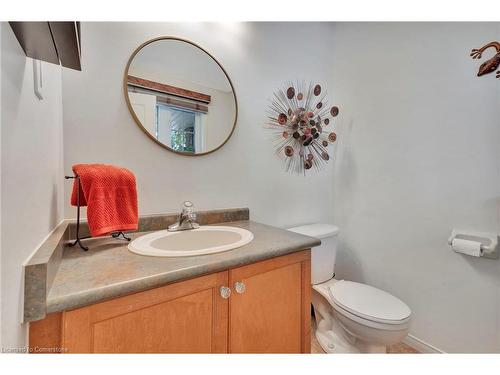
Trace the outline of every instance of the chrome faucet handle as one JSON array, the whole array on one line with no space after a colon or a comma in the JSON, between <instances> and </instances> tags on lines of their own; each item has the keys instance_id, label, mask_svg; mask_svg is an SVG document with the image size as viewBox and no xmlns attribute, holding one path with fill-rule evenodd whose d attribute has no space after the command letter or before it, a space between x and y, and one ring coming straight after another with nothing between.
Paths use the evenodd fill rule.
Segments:
<instances>
[{"instance_id":1,"label":"chrome faucet handle","mask_svg":"<svg viewBox=\"0 0 500 375\"><path fill-rule=\"evenodd\" d=\"M182 211L186 213L191 213L193 212L194 206L192 202L190 201L184 201L183 204Z\"/></svg>"},{"instance_id":2,"label":"chrome faucet handle","mask_svg":"<svg viewBox=\"0 0 500 375\"><path fill-rule=\"evenodd\" d=\"M183 201L183 205L180 217L181 221L187 221L185 220L193 221L196 219L196 215L194 212L194 207L193 203L189 201L185 201L184 203Z\"/></svg>"},{"instance_id":3,"label":"chrome faucet handle","mask_svg":"<svg viewBox=\"0 0 500 375\"><path fill-rule=\"evenodd\" d=\"M195 222L197 216L194 210L194 206L192 202L188 201L184 201L183 206L181 212L179 216L179 221L176 223L169 226L168 229L170 231L177 231L184 230L195 229L199 228L199 224Z\"/></svg>"}]
</instances>

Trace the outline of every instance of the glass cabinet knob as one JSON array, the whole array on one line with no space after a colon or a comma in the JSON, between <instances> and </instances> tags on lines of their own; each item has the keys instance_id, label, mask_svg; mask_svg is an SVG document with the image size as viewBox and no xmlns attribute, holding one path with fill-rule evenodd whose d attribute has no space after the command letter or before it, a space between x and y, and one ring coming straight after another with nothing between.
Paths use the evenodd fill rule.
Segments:
<instances>
[{"instance_id":1,"label":"glass cabinet knob","mask_svg":"<svg viewBox=\"0 0 500 375\"><path fill-rule=\"evenodd\" d=\"M234 287L236 291L238 294L242 294L244 293L246 289L246 286L243 282L239 281L235 283Z\"/></svg>"},{"instance_id":2,"label":"glass cabinet knob","mask_svg":"<svg viewBox=\"0 0 500 375\"><path fill-rule=\"evenodd\" d=\"M227 299L230 297L231 293L231 289L229 287L223 286L220 289L220 293L222 298Z\"/></svg>"}]
</instances>

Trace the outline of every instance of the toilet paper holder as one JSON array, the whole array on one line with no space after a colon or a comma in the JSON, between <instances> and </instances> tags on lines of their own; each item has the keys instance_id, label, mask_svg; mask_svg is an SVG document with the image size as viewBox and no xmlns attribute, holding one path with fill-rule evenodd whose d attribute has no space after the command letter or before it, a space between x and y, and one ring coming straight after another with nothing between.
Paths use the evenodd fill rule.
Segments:
<instances>
[{"instance_id":1,"label":"toilet paper holder","mask_svg":"<svg viewBox=\"0 0 500 375\"><path fill-rule=\"evenodd\" d=\"M465 230L461 230L453 229L451 235L448 240L448 243L451 247L454 238L480 242L481 257L492 259L499 259L498 242L498 235L492 233L478 232Z\"/></svg>"}]
</instances>

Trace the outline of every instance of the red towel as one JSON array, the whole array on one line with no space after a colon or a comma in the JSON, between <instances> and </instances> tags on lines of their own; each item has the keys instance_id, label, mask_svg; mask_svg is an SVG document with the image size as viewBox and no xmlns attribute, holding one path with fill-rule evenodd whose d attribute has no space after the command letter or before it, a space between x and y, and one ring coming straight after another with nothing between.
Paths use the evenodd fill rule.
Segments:
<instances>
[{"instance_id":1,"label":"red towel","mask_svg":"<svg viewBox=\"0 0 500 375\"><path fill-rule=\"evenodd\" d=\"M138 228L138 212L136 182L134 174L126 169L110 165L98 164L77 164L72 167L74 173L80 177L81 190L80 191L80 206L87 206L87 218L90 232L93 237L108 234L112 232L135 230ZM78 180L74 179L71 203L75 207L77 204L77 186Z\"/></svg>"}]
</instances>

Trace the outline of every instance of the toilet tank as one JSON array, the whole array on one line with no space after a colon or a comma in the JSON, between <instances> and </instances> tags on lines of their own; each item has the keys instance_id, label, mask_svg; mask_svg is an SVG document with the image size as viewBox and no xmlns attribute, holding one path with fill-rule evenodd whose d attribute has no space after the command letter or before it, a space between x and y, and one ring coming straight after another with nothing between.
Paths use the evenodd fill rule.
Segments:
<instances>
[{"instance_id":1,"label":"toilet tank","mask_svg":"<svg viewBox=\"0 0 500 375\"><path fill-rule=\"evenodd\" d=\"M333 278L334 272L335 262L337 251L337 236L340 229L334 225L317 223L290 228L289 230L297 233L321 239L322 244L311 249L311 272L312 284L319 284Z\"/></svg>"}]
</instances>

